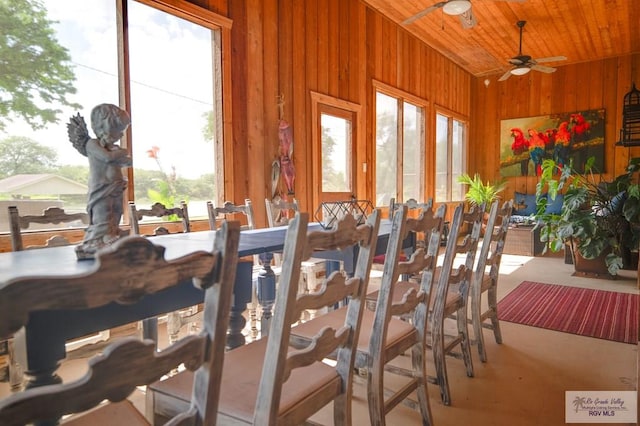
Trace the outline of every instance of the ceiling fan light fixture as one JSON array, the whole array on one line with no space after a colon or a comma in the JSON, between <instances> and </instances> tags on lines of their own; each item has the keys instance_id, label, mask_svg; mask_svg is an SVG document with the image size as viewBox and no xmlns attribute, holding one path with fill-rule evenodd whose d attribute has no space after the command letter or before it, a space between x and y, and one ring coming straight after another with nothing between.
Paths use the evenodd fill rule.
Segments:
<instances>
[{"instance_id":1,"label":"ceiling fan light fixture","mask_svg":"<svg viewBox=\"0 0 640 426\"><path fill-rule=\"evenodd\" d=\"M445 14L452 15L458 15L462 14L466 12L471 8L471 4L469 0L451 0L443 6L443 10Z\"/></svg>"},{"instance_id":2,"label":"ceiling fan light fixture","mask_svg":"<svg viewBox=\"0 0 640 426\"><path fill-rule=\"evenodd\" d=\"M526 74L530 72L530 68L524 65L522 65L511 69L511 71L510 71L512 75L521 76Z\"/></svg>"}]
</instances>

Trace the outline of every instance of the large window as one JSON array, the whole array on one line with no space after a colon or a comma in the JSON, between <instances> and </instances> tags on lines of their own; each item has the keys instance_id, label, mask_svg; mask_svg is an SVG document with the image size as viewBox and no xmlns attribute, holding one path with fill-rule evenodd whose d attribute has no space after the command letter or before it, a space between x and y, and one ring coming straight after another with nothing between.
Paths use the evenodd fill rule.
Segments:
<instances>
[{"instance_id":1,"label":"large window","mask_svg":"<svg viewBox=\"0 0 640 426\"><path fill-rule=\"evenodd\" d=\"M376 206L388 206L392 197L399 202L403 202L411 198L424 202L424 165L426 160L425 153L425 104L415 99L407 99L407 95L397 91L392 92L387 88L385 94L381 90L376 91L376 152L375 156L376 190Z\"/></svg>"},{"instance_id":2,"label":"large window","mask_svg":"<svg viewBox=\"0 0 640 426\"><path fill-rule=\"evenodd\" d=\"M436 197L435 202L462 201L464 198L464 189L463 185L457 182L458 176L466 172L466 124L462 121L439 111L436 115L436 166L435 164L436 173L435 181Z\"/></svg>"},{"instance_id":3,"label":"large window","mask_svg":"<svg viewBox=\"0 0 640 426\"><path fill-rule=\"evenodd\" d=\"M77 113L84 117L91 135L90 112L95 105L106 102L128 107L132 120L130 138L121 141L123 146L129 146L133 159L129 195L142 207L157 201L174 206L181 200L188 201L191 218L206 217L205 201L221 199L222 158L216 156L222 143L221 116L221 29L216 23L205 18L194 23L152 7L166 2L122 0L0 0L0 39L7 39L7 44L0 47L0 138L0 180L12 178L0 185L0 201L54 200L68 211L84 211L86 204L86 186L89 171L87 159L74 149L67 137L66 122ZM7 231L4 220L0 220L0 232ZM53 188L45 183L66 182Z\"/></svg>"}]
</instances>

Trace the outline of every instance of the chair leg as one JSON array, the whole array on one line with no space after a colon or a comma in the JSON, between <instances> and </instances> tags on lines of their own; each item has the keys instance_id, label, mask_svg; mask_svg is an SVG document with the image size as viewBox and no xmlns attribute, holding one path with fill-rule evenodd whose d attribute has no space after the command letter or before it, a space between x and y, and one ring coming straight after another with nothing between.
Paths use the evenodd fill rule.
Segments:
<instances>
[{"instance_id":1,"label":"chair leg","mask_svg":"<svg viewBox=\"0 0 640 426\"><path fill-rule=\"evenodd\" d=\"M369 415L372 426L384 426L386 423L385 400L384 391L384 367L379 362L374 365L368 365L366 369L367 371L367 391Z\"/></svg>"},{"instance_id":2,"label":"chair leg","mask_svg":"<svg viewBox=\"0 0 640 426\"><path fill-rule=\"evenodd\" d=\"M486 362L487 358L482 326L483 320L482 321L481 302L480 297L472 297L471 304L471 321L473 326L474 332L475 343L477 344L480 359L482 362Z\"/></svg>"},{"instance_id":3,"label":"chair leg","mask_svg":"<svg viewBox=\"0 0 640 426\"><path fill-rule=\"evenodd\" d=\"M492 324L493 331L496 343L502 344L502 338L499 320L497 310L497 286L495 285L488 289L487 296L489 311L491 312L490 317Z\"/></svg>"},{"instance_id":4,"label":"chair leg","mask_svg":"<svg viewBox=\"0 0 640 426\"><path fill-rule=\"evenodd\" d=\"M415 380L417 380L417 393L419 408L421 413L423 426L432 426L433 423L428 394L427 383L428 383L425 368L424 349L423 345L414 345L412 349L412 361L413 371L415 375Z\"/></svg>"},{"instance_id":5,"label":"chair leg","mask_svg":"<svg viewBox=\"0 0 640 426\"><path fill-rule=\"evenodd\" d=\"M439 385L441 397L444 405L450 405L451 401L449 389L444 348L444 336L442 326L442 324L438 325L434 324L431 343L437 380L437 384Z\"/></svg>"},{"instance_id":6,"label":"chair leg","mask_svg":"<svg viewBox=\"0 0 640 426\"><path fill-rule=\"evenodd\" d=\"M467 320L467 309L466 305L458 309L456 317L457 317L457 322L458 332L461 339L461 349L464 361L466 368L466 373L468 377L473 377L474 375L469 336Z\"/></svg>"},{"instance_id":7,"label":"chair leg","mask_svg":"<svg viewBox=\"0 0 640 426\"><path fill-rule=\"evenodd\" d=\"M181 316L178 311L168 313L167 318L167 330L169 345L173 345L175 343L179 340L179 333L181 328L183 324L182 323Z\"/></svg>"},{"instance_id":8,"label":"chair leg","mask_svg":"<svg viewBox=\"0 0 640 426\"><path fill-rule=\"evenodd\" d=\"M257 284L257 279L256 282L252 282L252 290L250 307L249 311L250 329L250 336L252 342L258 340L259 331L257 326L258 310Z\"/></svg>"},{"instance_id":9,"label":"chair leg","mask_svg":"<svg viewBox=\"0 0 640 426\"><path fill-rule=\"evenodd\" d=\"M10 388L11 392L17 392L21 391L23 387L24 375L22 366L19 362L15 353L14 343L14 339L10 338L7 342L8 348L9 376L9 380Z\"/></svg>"}]
</instances>

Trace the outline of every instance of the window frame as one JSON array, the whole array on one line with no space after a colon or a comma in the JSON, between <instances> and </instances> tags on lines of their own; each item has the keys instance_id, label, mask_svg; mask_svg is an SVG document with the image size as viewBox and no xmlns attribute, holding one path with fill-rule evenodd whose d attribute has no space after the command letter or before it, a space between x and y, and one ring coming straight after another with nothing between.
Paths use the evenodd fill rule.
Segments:
<instances>
[{"instance_id":1,"label":"window frame","mask_svg":"<svg viewBox=\"0 0 640 426\"><path fill-rule=\"evenodd\" d=\"M469 121L467 117L437 105L434 107L433 120L434 137L433 141L434 159L437 159L437 121L438 115L446 117L448 122L447 129L447 162L446 185L446 200L437 199L436 177L437 173L436 163L434 161L434 172L433 176L434 182L434 202L459 202L464 201L464 193L465 195L464 185L454 182L453 167L453 155L450 154L453 150L453 122L456 121L462 124L464 132L461 142L462 147L461 160L462 167L460 174L468 173L468 157L469 147L468 143L469 127ZM452 193L454 185L459 185L461 188L461 199L453 199Z\"/></svg>"},{"instance_id":2,"label":"window frame","mask_svg":"<svg viewBox=\"0 0 640 426\"><path fill-rule=\"evenodd\" d=\"M427 198L427 190L430 186L430 178L426 172L429 166L432 155L428 150L431 128L429 119L431 106L429 101L374 79L372 83L373 88L372 101L373 164L377 165L376 153L377 127L377 92L396 99L398 107L398 114L397 133L398 137L396 159L396 191L395 198L396 202L404 202L403 198L404 174L403 170L404 144L404 104L408 103L422 109L422 134L420 138L419 154L420 158L418 201L423 203ZM377 167L374 167L372 182L372 197L377 200Z\"/></svg>"},{"instance_id":3,"label":"window frame","mask_svg":"<svg viewBox=\"0 0 640 426\"><path fill-rule=\"evenodd\" d=\"M366 179L364 178L367 171L365 154L362 149L364 134L364 122L361 111L362 107L358 104L316 92L311 91L311 117L312 159L312 182L321 182L322 176L322 157L321 153L322 137L321 114L323 113L339 117L351 121L351 146L347 148L351 155L351 195L359 199L359 194L365 194ZM321 185L312 185L312 205L318 207L322 201L338 201L334 198L324 198L324 194L332 194L331 192L322 192ZM346 194L342 192L333 194ZM363 167L358 167L361 163Z\"/></svg>"},{"instance_id":4,"label":"window frame","mask_svg":"<svg viewBox=\"0 0 640 426\"><path fill-rule=\"evenodd\" d=\"M232 72L231 51L231 31L233 20L185 0L132 0L138 3L204 27L212 32L212 78L220 82L214 85L215 130L212 153L215 157L215 185L217 189L215 202L222 204L227 194L234 191L230 181L224 177L233 174L235 153L232 141L232 122L227 118L231 116L231 76ZM128 0L112 0L115 16L114 24L116 31L117 55L117 82L118 106L131 112L131 81L129 65L128 28ZM45 229L25 233L26 239L36 244L47 239L51 234L68 236L71 241L81 240L83 232L81 228L68 228L52 230ZM123 229L128 229L129 221L127 203L134 200L133 167L122 170L130 182L123 196ZM120 140L120 146L126 149L132 156L132 147L135 143L132 137L132 130L130 126ZM192 220L192 230L203 230L209 228L207 218ZM141 224L141 233L148 233L159 224L157 222L149 225ZM166 222L165 226L174 233L174 222ZM1 233L3 237L9 238L9 230Z\"/></svg>"}]
</instances>

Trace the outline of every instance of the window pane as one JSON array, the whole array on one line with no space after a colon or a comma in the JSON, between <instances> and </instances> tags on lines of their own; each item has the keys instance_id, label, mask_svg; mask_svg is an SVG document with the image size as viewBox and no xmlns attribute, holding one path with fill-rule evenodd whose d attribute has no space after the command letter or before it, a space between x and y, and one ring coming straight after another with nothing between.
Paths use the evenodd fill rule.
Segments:
<instances>
[{"instance_id":1,"label":"window pane","mask_svg":"<svg viewBox=\"0 0 640 426\"><path fill-rule=\"evenodd\" d=\"M424 133L423 128L424 122L422 109L414 105L404 102L403 140L403 159L402 168L403 180L402 185L403 201L413 198L422 202L422 181L421 165L425 161L421 154L421 143Z\"/></svg>"},{"instance_id":2,"label":"window pane","mask_svg":"<svg viewBox=\"0 0 640 426\"><path fill-rule=\"evenodd\" d=\"M0 38L5 40L0 48L4 70L11 70L4 76L13 78L12 84L0 88L0 110L7 108L8 112L0 113L0 179L12 177L12 182L0 183L0 197L8 203L17 205L21 214L34 213L41 214L43 208L52 205L61 206L69 213L85 211L89 167L87 158L74 149L67 136L66 124L71 116L80 113L90 127L90 110L99 103L118 103L117 55L115 5L113 0L44 0L40 2L4 2L0 7ZM0 232L8 231L4 206L0 211Z\"/></svg>"},{"instance_id":3,"label":"window pane","mask_svg":"<svg viewBox=\"0 0 640 426\"><path fill-rule=\"evenodd\" d=\"M452 182L451 181L452 188L451 201L462 201L464 198L464 186L457 182L458 177L465 171L464 132L464 123L454 119L453 122L452 149L452 172L451 176Z\"/></svg>"},{"instance_id":4,"label":"window pane","mask_svg":"<svg viewBox=\"0 0 640 426\"><path fill-rule=\"evenodd\" d=\"M436 116L436 158L435 195L435 202L441 202L448 201L447 178L447 172L449 163L448 158L448 117L438 114Z\"/></svg>"},{"instance_id":5,"label":"window pane","mask_svg":"<svg viewBox=\"0 0 640 426\"><path fill-rule=\"evenodd\" d=\"M214 95L213 85L217 84L213 77L214 34L212 30L129 0L129 25L131 88L132 144L136 203L141 206L158 202L173 206L183 200L188 201L190 218L206 217L205 201L215 199L215 162Z\"/></svg>"},{"instance_id":6,"label":"window pane","mask_svg":"<svg viewBox=\"0 0 640 426\"><path fill-rule=\"evenodd\" d=\"M351 191L350 167L349 165L351 160L349 150L351 135L351 124L349 120L323 113L321 115L322 137L322 192L347 192Z\"/></svg>"},{"instance_id":7,"label":"window pane","mask_svg":"<svg viewBox=\"0 0 640 426\"><path fill-rule=\"evenodd\" d=\"M396 176L397 172L398 130L398 119L397 100L381 93L376 93L376 195L375 206L388 206L391 198L396 198L397 194L397 183Z\"/></svg>"}]
</instances>

